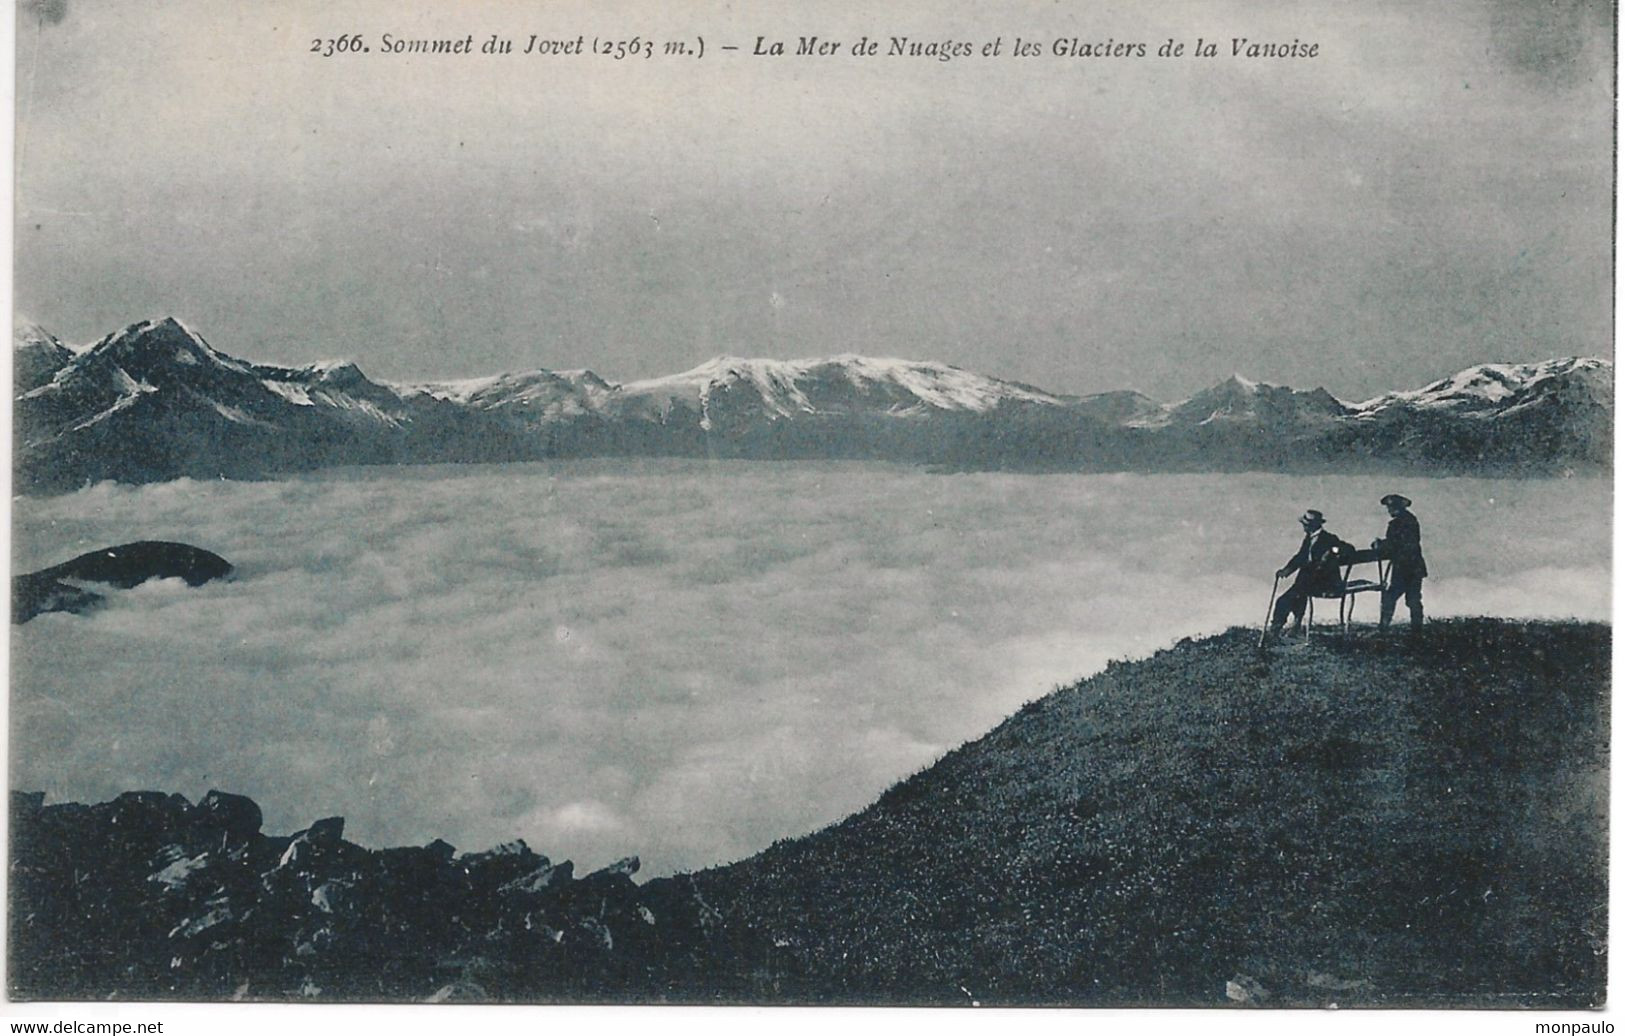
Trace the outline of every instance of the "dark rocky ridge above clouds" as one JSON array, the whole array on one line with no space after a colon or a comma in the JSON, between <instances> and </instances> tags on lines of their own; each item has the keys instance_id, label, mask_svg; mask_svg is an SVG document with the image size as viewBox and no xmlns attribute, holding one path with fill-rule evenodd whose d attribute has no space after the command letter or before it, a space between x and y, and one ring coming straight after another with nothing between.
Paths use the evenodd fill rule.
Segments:
<instances>
[{"instance_id":1,"label":"dark rocky ridge above clouds","mask_svg":"<svg viewBox=\"0 0 1625 1036\"><path fill-rule=\"evenodd\" d=\"M151 579L178 579L195 588L210 580L228 578L234 567L218 554L186 544L161 541L138 541L93 551L38 571L12 576L12 621L19 625L47 612L83 613L101 604L105 599L102 593L77 584L88 582L127 590Z\"/></svg>"},{"instance_id":2,"label":"dark rocky ridge above clouds","mask_svg":"<svg viewBox=\"0 0 1625 1036\"><path fill-rule=\"evenodd\" d=\"M1302 391L1234 377L1188 399L1167 405L1129 391L1070 397L932 362L845 355L803 362L720 357L685 373L616 385L588 371L531 371L449 382L402 385L373 381L353 364L333 360L294 369L250 363L220 352L175 319L139 322L74 353L37 326L17 329L16 482L24 492L56 492L107 479L137 484L179 477L253 478L335 465L536 460L557 457L633 455L882 459L957 467L1059 470L1428 470L1548 474L1603 469L1611 464L1613 366L1606 360L1569 357L1532 365L1484 364L1416 389L1349 404L1320 389Z\"/></svg>"}]
</instances>

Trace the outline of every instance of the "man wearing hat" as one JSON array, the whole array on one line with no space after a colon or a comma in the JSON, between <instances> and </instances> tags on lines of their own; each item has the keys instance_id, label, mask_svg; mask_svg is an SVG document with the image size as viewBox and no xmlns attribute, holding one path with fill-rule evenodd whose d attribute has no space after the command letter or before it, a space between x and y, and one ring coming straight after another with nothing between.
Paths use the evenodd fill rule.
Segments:
<instances>
[{"instance_id":1,"label":"man wearing hat","mask_svg":"<svg viewBox=\"0 0 1625 1036\"><path fill-rule=\"evenodd\" d=\"M1273 615L1270 633L1280 633L1289 615L1294 619L1293 632L1301 630L1304 613L1310 596L1317 593L1337 592L1337 565L1354 550L1351 546L1324 529L1325 519L1320 511L1311 509L1304 512L1299 521L1304 531L1304 537L1297 551L1276 574L1279 579L1297 572L1297 579L1278 599Z\"/></svg>"},{"instance_id":2,"label":"man wearing hat","mask_svg":"<svg viewBox=\"0 0 1625 1036\"><path fill-rule=\"evenodd\" d=\"M1388 587L1382 592L1380 624L1382 629L1388 629L1398 600L1403 595L1410 613L1411 630L1416 633L1423 625L1422 580L1429 574L1422 554L1419 521L1409 510L1412 501L1400 494L1390 494L1381 498L1380 503L1387 508L1390 518L1385 537L1372 542L1372 546L1382 558L1391 560Z\"/></svg>"}]
</instances>

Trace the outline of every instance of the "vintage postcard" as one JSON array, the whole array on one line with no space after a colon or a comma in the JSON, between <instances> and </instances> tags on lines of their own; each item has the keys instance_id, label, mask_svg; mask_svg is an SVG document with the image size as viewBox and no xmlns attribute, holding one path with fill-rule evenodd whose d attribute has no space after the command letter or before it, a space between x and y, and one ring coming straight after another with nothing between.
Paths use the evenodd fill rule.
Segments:
<instances>
[{"instance_id":1,"label":"vintage postcard","mask_svg":"<svg viewBox=\"0 0 1625 1036\"><path fill-rule=\"evenodd\" d=\"M1616 11L1604 0L762 3L28 0L16 5L7 996L14 1002L116 1001L1479 1009L1591 1010L1607 1003Z\"/></svg>"}]
</instances>

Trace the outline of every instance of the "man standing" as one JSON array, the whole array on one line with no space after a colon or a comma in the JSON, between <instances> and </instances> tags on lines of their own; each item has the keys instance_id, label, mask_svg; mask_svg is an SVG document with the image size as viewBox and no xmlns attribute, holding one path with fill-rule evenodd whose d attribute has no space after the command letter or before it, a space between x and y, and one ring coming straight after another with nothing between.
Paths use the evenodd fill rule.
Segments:
<instances>
[{"instance_id":1,"label":"man standing","mask_svg":"<svg viewBox=\"0 0 1625 1036\"><path fill-rule=\"evenodd\" d=\"M1351 546L1324 529L1325 519L1321 511L1309 509L1299 519L1305 534L1297 551L1276 574L1279 579L1297 572L1297 579L1278 599L1273 615L1270 633L1280 634L1289 614L1294 620L1292 632L1300 632L1306 607L1311 594L1335 593L1338 586L1338 564L1353 551Z\"/></svg>"},{"instance_id":2,"label":"man standing","mask_svg":"<svg viewBox=\"0 0 1625 1036\"><path fill-rule=\"evenodd\" d=\"M1390 494L1381 498L1380 503L1387 508L1390 518L1385 537L1374 541L1372 546L1382 558L1391 560L1388 587L1382 592L1380 626L1385 631L1390 624L1398 599L1403 596L1409 609L1411 630L1417 633L1423 624L1422 583L1428 572L1422 552L1419 522L1409 510L1412 501L1400 494Z\"/></svg>"}]
</instances>

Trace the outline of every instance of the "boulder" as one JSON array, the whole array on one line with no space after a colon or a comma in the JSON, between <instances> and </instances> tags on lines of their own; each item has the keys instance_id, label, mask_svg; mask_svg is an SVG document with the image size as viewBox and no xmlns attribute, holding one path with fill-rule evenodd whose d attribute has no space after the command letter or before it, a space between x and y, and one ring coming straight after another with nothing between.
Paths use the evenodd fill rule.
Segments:
<instances>
[{"instance_id":1,"label":"boulder","mask_svg":"<svg viewBox=\"0 0 1625 1036\"><path fill-rule=\"evenodd\" d=\"M258 833L263 821L263 815L259 806L248 797L214 790L210 790L191 811L190 818L193 824L208 829L222 831L231 839L245 839Z\"/></svg>"},{"instance_id":2,"label":"boulder","mask_svg":"<svg viewBox=\"0 0 1625 1036\"><path fill-rule=\"evenodd\" d=\"M624 875L629 877L637 872L640 868L640 859L636 856L630 856L621 859L591 874L589 878L598 875Z\"/></svg>"},{"instance_id":3,"label":"boulder","mask_svg":"<svg viewBox=\"0 0 1625 1036\"><path fill-rule=\"evenodd\" d=\"M521 839L499 845L485 852L466 854L458 861L471 882L478 888L491 888L503 886L523 876L534 873L551 865L548 859L535 853Z\"/></svg>"},{"instance_id":4,"label":"boulder","mask_svg":"<svg viewBox=\"0 0 1625 1036\"><path fill-rule=\"evenodd\" d=\"M289 841L264 879L270 881L293 875L313 882L347 873L369 861L376 861L377 855L342 839L343 818L334 817L323 820L300 832Z\"/></svg>"},{"instance_id":5,"label":"boulder","mask_svg":"<svg viewBox=\"0 0 1625 1036\"><path fill-rule=\"evenodd\" d=\"M324 914L336 914L346 909L353 899L354 884L349 881L335 879L326 881L316 887L311 894L311 904Z\"/></svg>"},{"instance_id":6,"label":"boulder","mask_svg":"<svg viewBox=\"0 0 1625 1036\"><path fill-rule=\"evenodd\" d=\"M621 859L610 865L590 873L579 881L582 890L606 895L629 894L637 888L632 876L640 868L640 860L635 856Z\"/></svg>"},{"instance_id":7,"label":"boulder","mask_svg":"<svg viewBox=\"0 0 1625 1036\"><path fill-rule=\"evenodd\" d=\"M376 868L385 875L422 875L451 870L451 855L437 850L434 845L417 847L398 847L372 850L371 858Z\"/></svg>"},{"instance_id":8,"label":"boulder","mask_svg":"<svg viewBox=\"0 0 1625 1036\"><path fill-rule=\"evenodd\" d=\"M129 834L160 836L177 831L187 823L192 809L191 804L182 795L151 791L124 792L112 801L107 819L109 824Z\"/></svg>"},{"instance_id":9,"label":"boulder","mask_svg":"<svg viewBox=\"0 0 1625 1036\"><path fill-rule=\"evenodd\" d=\"M573 880L573 862L564 861L557 865L552 865L545 862L546 858L542 857L543 865L500 886L498 890L501 893L519 895L535 895L556 889Z\"/></svg>"},{"instance_id":10,"label":"boulder","mask_svg":"<svg viewBox=\"0 0 1625 1036\"><path fill-rule=\"evenodd\" d=\"M291 843L304 843L316 848L324 849L336 847L341 842L345 823L344 818L335 816L317 820L309 827L295 833L291 838Z\"/></svg>"},{"instance_id":11,"label":"boulder","mask_svg":"<svg viewBox=\"0 0 1625 1036\"><path fill-rule=\"evenodd\" d=\"M1226 982L1225 994L1228 999L1239 1004L1258 1004L1269 1000L1269 994L1257 979L1244 974L1238 974Z\"/></svg>"},{"instance_id":12,"label":"boulder","mask_svg":"<svg viewBox=\"0 0 1625 1036\"><path fill-rule=\"evenodd\" d=\"M260 808L249 798L214 789L193 806L178 795L134 791L102 804L45 806L42 794L13 795L12 909L29 921L13 931L24 970L12 989L48 999L53 995L221 998L252 987L258 997L294 994L307 984L325 998L422 997L440 989L448 999L560 995L596 974L621 975L695 946L694 892L669 880L652 882L646 898L632 879L639 861L630 856L577 882L571 862L554 863L519 840L459 857L448 843L372 851L343 840L344 819L327 816L292 836L265 836ZM59 966L65 952L80 962L70 971Z\"/></svg>"},{"instance_id":13,"label":"boulder","mask_svg":"<svg viewBox=\"0 0 1625 1036\"><path fill-rule=\"evenodd\" d=\"M435 857L443 862L449 863L456 854L455 847L441 839L437 838L423 847Z\"/></svg>"},{"instance_id":14,"label":"boulder","mask_svg":"<svg viewBox=\"0 0 1625 1036\"><path fill-rule=\"evenodd\" d=\"M212 861L211 855L205 852L194 856L180 855L148 876L147 880L159 885L169 892L175 893L182 892L194 883L198 875L208 868ZM172 851L180 852L179 847L170 847Z\"/></svg>"},{"instance_id":15,"label":"boulder","mask_svg":"<svg viewBox=\"0 0 1625 1036\"><path fill-rule=\"evenodd\" d=\"M318 820L302 833L312 844L322 848L335 846L341 841L345 823L344 818L336 816Z\"/></svg>"},{"instance_id":16,"label":"boulder","mask_svg":"<svg viewBox=\"0 0 1625 1036\"><path fill-rule=\"evenodd\" d=\"M185 919L167 934L170 939L191 939L208 932L213 938L220 927L238 919L232 905L226 896L216 896L206 903L202 912L196 916Z\"/></svg>"}]
</instances>

